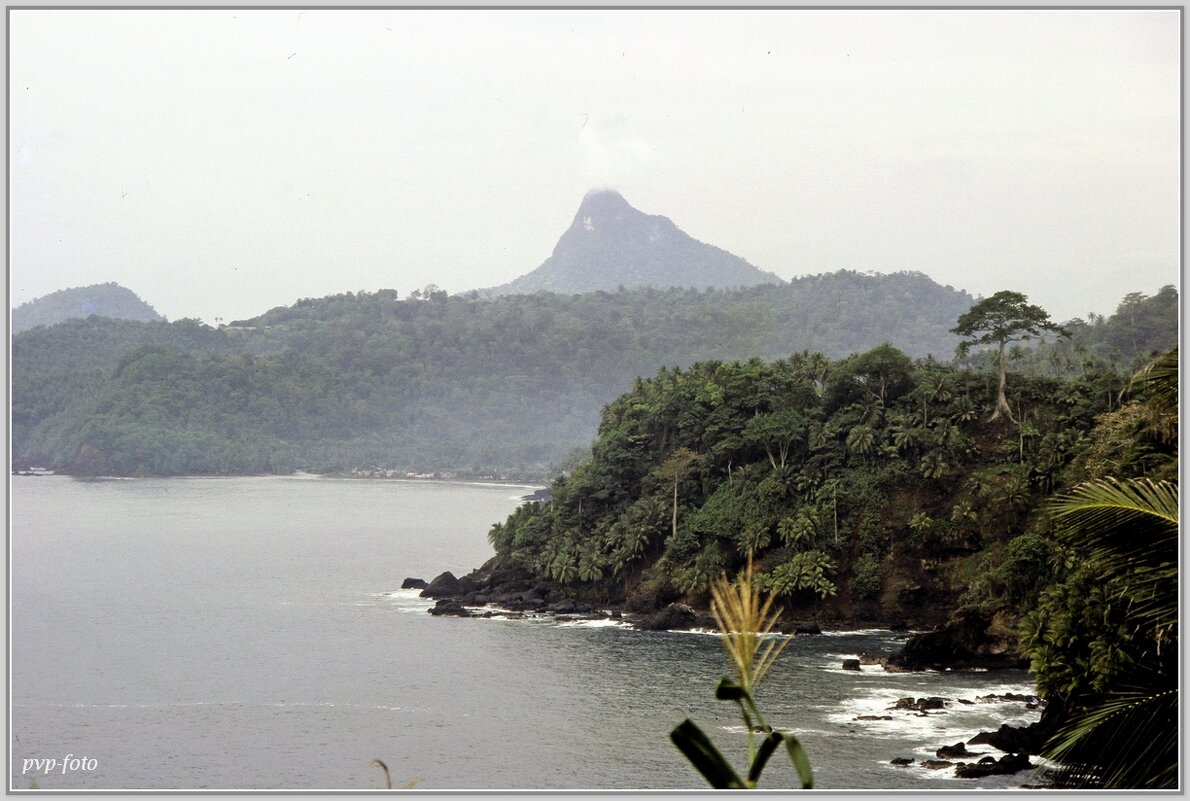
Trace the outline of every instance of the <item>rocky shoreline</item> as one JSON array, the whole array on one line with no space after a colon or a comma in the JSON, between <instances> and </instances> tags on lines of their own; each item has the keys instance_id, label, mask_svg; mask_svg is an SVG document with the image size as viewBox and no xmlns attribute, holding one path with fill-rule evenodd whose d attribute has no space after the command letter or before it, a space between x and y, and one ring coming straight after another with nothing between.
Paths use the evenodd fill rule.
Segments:
<instances>
[{"instance_id":1,"label":"rocky shoreline","mask_svg":"<svg viewBox=\"0 0 1190 801\"><path fill-rule=\"evenodd\" d=\"M497 565L493 559L480 568L460 578L447 571L429 581L417 578L406 578L400 588L421 590L420 595L438 602L428 613L439 616L475 617L544 615L562 619L605 619L621 621L637 629L649 631L715 629L716 625L710 613L681 603L669 603L653 610L639 606L594 604L561 592L555 583L540 580L521 570ZM789 634L819 634L822 630L815 620L780 622L775 630Z\"/></svg>"},{"instance_id":2,"label":"rocky shoreline","mask_svg":"<svg viewBox=\"0 0 1190 801\"><path fill-rule=\"evenodd\" d=\"M1020 702L1028 711L1043 707L1042 717L1038 722L1022 727L1005 724L995 731L982 731L967 739L937 748L933 759L918 761L912 757L897 757L888 761L891 765L902 767L918 766L931 770L953 769L955 778L981 778L986 776L1012 774L1038 767L1029 757L1038 755L1043 745L1056 730L1061 715L1057 707L1052 708L1036 696L1009 693L979 696L974 699L933 697L919 698L907 697L899 699L886 710L893 714L856 716L856 720L895 720L897 715L927 716L946 713L946 709L956 704L969 705L988 703ZM967 746L987 746L1002 753L998 756L985 750L970 751Z\"/></svg>"},{"instance_id":3,"label":"rocky shoreline","mask_svg":"<svg viewBox=\"0 0 1190 801\"><path fill-rule=\"evenodd\" d=\"M429 613L436 616L522 618L548 616L560 621L610 620L645 631L715 630L716 625L709 612L676 602L656 608L593 604L566 594L560 585L540 579L514 567L499 565L494 558L477 570L460 578L447 571L430 580L406 578L400 588L420 590L420 596L436 601ZM918 766L931 770L953 769L957 779L1016 773L1037 767L1029 758L1036 755L1059 723L1060 710L1035 696L1009 694L983 696L972 699L935 697L898 699L883 715L860 715L855 720L894 720L899 715L926 716L945 713L948 706L996 702L1021 702L1028 711L1043 708L1041 721L1022 728L1004 724L998 730L979 732L965 741L939 746L933 759L919 761L911 757L893 757L889 764L902 767ZM893 655L861 654L843 661L844 670L861 670L862 665L879 665L889 672L1022 668L1028 664L1016 651L1012 637L998 635L995 617L966 609L933 631L910 633L905 625L892 624L887 627L905 632L905 647ZM816 620L779 622L775 630L788 634L815 635L823 633ZM966 749L977 745L986 745L1003 755Z\"/></svg>"},{"instance_id":4,"label":"rocky shoreline","mask_svg":"<svg viewBox=\"0 0 1190 801\"><path fill-rule=\"evenodd\" d=\"M481 567L460 578L447 571L430 580L407 577L400 587L421 590L421 596L438 601L429 614L442 616L479 617L531 615L581 619L614 619L641 630L712 630L717 627L708 610L659 598L644 599L631 597L621 604L598 603L569 594L562 585L537 577L520 568L498 564L494 557ZM1017 651L1014 633L997 616L974 610L961 610L944 624L929 631L911 632L904 620L866 621L849 626L846 621L831 621L833 630L884 628L905 634L906 644L899 653L885 657L862 655L852 669L862 664L880 664L889 672L1015 668L1026 669L1029 661ZM786 634L822 634L820 620L808 618L777 621L774 631Z\"/></svg>"}]
</instances>

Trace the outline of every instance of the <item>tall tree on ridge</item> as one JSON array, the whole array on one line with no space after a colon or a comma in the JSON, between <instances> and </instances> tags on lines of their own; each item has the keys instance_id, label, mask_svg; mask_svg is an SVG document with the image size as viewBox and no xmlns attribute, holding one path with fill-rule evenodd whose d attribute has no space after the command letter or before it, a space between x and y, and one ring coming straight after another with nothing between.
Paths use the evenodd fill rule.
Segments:
<instances>
[{"instance_id":1,"label":"tall tree on ridge","mask_svg":"<svg viewBox=\"0 0 1190 801\"><path fill-rule=\"evenodd\" d=\"M965 355L973 345L998 344L999 385L995 410L989 422L996 420L1002 412L1015 422L1005 394L1006 376L1006 347L1009 342L1037 337L1044 331L1054 331L1063 336L1067 335L1066 331L1051 321L1048 314L1041 307L1027 303L1027 297L1021 293L1005 290L979 302L958 318L956 326L951 332L965 338L959 345L959 355Z\"/></svg>"}]
</instances>

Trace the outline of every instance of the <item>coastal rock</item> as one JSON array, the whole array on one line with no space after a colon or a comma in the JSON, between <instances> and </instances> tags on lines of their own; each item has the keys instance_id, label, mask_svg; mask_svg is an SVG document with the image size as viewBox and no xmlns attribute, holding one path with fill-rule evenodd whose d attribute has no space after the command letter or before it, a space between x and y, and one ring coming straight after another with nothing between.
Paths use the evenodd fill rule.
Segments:
<instances>
[{"instance_id":1,"label":"coastal rock","mask_svg":"<svg viewBox=\"0 0 1190 801\"><path fill-rule=\"evenodd\" d=\"M697 619L694 610L685 604L671 604L660 610L641 617L634 621L634 625L637 629L653 631L690 629Z\"/></svg>"},{"instance_id":2,"label":"coastal rock","mask_svg":"<svg viewBox=\"0 0 1190 801\"><path fill-rule=\"evenodd\" d=\"M890 760L890 764L897 766L907 766L913 764L916 760L913 758L901 757Z\"/></svg>"},{"instance_id":3,"label":"coastal rock","mask_svg":"<svg viewBox=\"0 0 1190 801\"><path fill-rule=\"evenodd\" d=\"M822 634L822 630L817 623L810 623L808 624L800 624L795 627L794 633L798 635L818 635Z\"/></svg>"},{"instance_id":4,"label":"coastal rock","mask_svg":"<svg viewBox=\"0 0 1190 801\"><path fill-rule=\"evenodd\" d=\"M888 656L865 653L861 653L859 656L859 661L861 665L883 665L887 662Z\"/></svg>"},{"instance_id":5,"label":"coastal rock","mask_svg":"<svg viewBox=\"0 0 1190 801\"><path fill-rule=\"evenodd\" d=\"M893 720L893 716L883 715L860 715L854 719L858 721L889 721Z\"/></svg>"},{"instance_id":6,"label":"coastal rock","mask_svg":"<svg viewBox=\"0 0 1190 801\"><path fill-rule=\"evenodd\" d=\"M842 670L858 671L862 670L861 669L860 659L845 659L842 663Z\"/></svg>"},{"instance_id":7,"label":"coastal rock","mask_svg":"<svg viewBox=\"0 0 1190 801\"><path fill-rule=\"evenodd\" d=\"M449 597L458 594L460 588L459 581L451 572L447 571L434 578L429 584L427 588L420 593L420 597L438 598Z\"/></svg>"},{"instance_id":8,"label":"coastal rock","mask_svg":"<svg viewBox=\"0 0 1190 801\"><path fill-rule=\"evenodd\" d=\"M1014 634L991 615L975 608L958 611L942 628L911 636L901 652L890 657L887 664L908 669L1022 668L1027 666L1027 661L1019 652Z\"/></svg>"},{"instance_id":9,"label":"coastal rock","mask_svg":"<svg viewBox=\"0 0 1190 801\"><path fill-rule=\"evenodd\" d=\"M1027 755L1023 754L1009 754L997 760L992 757L985 757L973 764L960 764L955 771L955 776L959 778L980 778L985 776L1015 773L1024 770L1030 769L1032 765Z\"/></svg>"},{"instance_id":10,"label":"coastal rock","mask_svg":"<svg viewBox=\"0 0 1190 801\"><path fill-rule=\"evenodd\" d=\"M993 732L981 732L966 742L971 745L986 744L1004 752L1011 753L1038 754L1045 738L1038 735L1037 723L1027 727L1015 727L1004 723L999 729Z\"/></svg>"},{"instance_id":11,"label":"coastal rock","mask_svg":"<svg viewBox=\"0 0 1190 801\"><path fill-rule=\"evenodd\" d=\"M572 598L565 598L561 600L551 603L546 606L545 611L558 615L583 615L590 614L593 610L589 604L579 602Z\"/></svg>"},{"instance_id":12,"label":"coastal rock","mask_svg":"<svg viewBox=\"0 0 1190 801\"><path fill-rule=\"evenodd\" d=\"M429 585L424 579L408 577L404 579L401 585L401 589L426 589Z\"/></svg>"},{"instance_id":13,"label":"coastal rock","mask_svg":"<svg viewBox=\"0 0 1190 801\"><path fill-rule=\"evenodd\" d=\"M443 598L438 601L434 607L428 610L430 615L441 616L448 616L469 617L473 616L471 611L466 608L456 600L448 598Z\"/></svg>"},{"instance_id":14,"label":"coastal rock","mask_svg":"<svg viewBox=\"0 0 1190 801\"><path fill-rule=\"evenodd\" d=\"M538 597L531 593L525 593L524 596L519 596L508 600L500 605L505 608L515 611L534 611L543 609L546 605L546 601Z\"/></svg>"},{"instance_id":15,"label":"coastal rock","mask_svg":"<svg viewBox=\"0 0 1190 801\"><path fill-rule=\"evenodd\" d=\"M940 759L954 759L954 758L971 756L971 754L966 748L964 743L961 741L953 745L940 747L936 752L936 756Z\"/></svg>"},{"instance_id":16,"label":"coastal rock","mask_svg":"<svg viewBox=\"0 0 1190 801\"><path fill-rule=\"evenodd\" d=\"M922 712L929 710L933 710L944 709L947 704L947 699L939 697L926 697L920 698L904 697L897 700L894 704L893 709L906 710Z\"/></svg>"},{"instance_id":17,"label":"coastal rock","mask_svg":"<svg viewBox=\"0 0 1190 801\"><path fill-rule=\"evenodd\" d=\"M924 761L920 764L927 769L936 770L947 768L953 766L953 762L945 760L922 760Z\"/></svg>"},{"instance_id":18,"label":"coastal rock","mask_svg":"<svg viewBox=\"0 0 1190 801\"><path fill-rule=\"evenodd\" d=\"M546 608L546 610L555 614L571 614L577 612L577 604L573 598L565 598L561 600L550 604Z\"/></svg>"},{"instance_id":19,"label":"coastal rock","mask_svg":"<svg viewBox=\"0 0 1190 801\"><path fill-rule=\"evenodd\" d=\"M1007 693L1003 694L992 694L984 696L978 696L975 700L987 703L998 702L1011 702L1036 703L1038 700L1037 696L1032 696L1013 693Z\"/></svg>"}]
</instances>

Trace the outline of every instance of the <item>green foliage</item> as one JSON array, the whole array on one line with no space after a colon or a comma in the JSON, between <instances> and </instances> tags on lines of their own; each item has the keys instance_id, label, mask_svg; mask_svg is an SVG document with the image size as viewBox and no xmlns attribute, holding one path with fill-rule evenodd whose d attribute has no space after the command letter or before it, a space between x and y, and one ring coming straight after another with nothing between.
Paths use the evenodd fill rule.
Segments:
<instances>
[{"instance_id":1,"label":"green foliage","mask_svg":"<svg viewBox=\"0 0 1190 801\"><path fill-rule=\"evenodd\" d=\"M755 721L765 736L760 745L750 756L746 780L741 778L727 760L700 728L688 718L671 731L670 739L714 789L753 789L757 787L764 769L772 755L781 745L785 745L787 753L796 772L800 789L813 788L812 770L809 760L801 744L792 733L774 730L765 722L750 693L724 677L716 693L717 700L733 700L740 708L745 724L751 733Z\"/></svg>"},{"instance_id":2,"label":"green foliage","mask_svg":"<svg viewBox=\"0 0 1190 801\"><path fill-rule=\"evenodd\" d=\"M998 344L1039 336L1045 331L1061 331L1060 327L1051 322L1048 314L1041 307L1027 303L1027 298L1019 292L1001 291L988 298L978 302L960 316L952 332L964 338L967 347L976 344Z\"/></svg>"},{"instance_id":3,"label":"green foliage","mask_svg":"<svg viewBox=\"0 0 1190 801\"><path fill-rule=\"evenodd\" d=\"M998 346L999 385L995 411L991 420L996 420L1002 411L1012 420L1013 413L1005 395L1006 371L1006 347L1009 342L1037 337L1049 330L1063 336L1068 333L1049 319L1049 315L1041 307L1027 303L1027 298L1021 293L1010 291L1001 291L977 303L959 317L952 332L963 338L958 350L959 356L966 356L973 345L994 344Z\"/></svg>"},{"instance_id":4,"label":"green foliage","mask_svg":"<svg viewBox=\"0 0 1190 801\"><path fill-rule=\"evenodd\" d=\"M1021 638L1031 658L1041 692L1061 700L1071 717L1046 747L1046 756L1061 763L1060 781L1073 785L1115 788L1177 788L1180 752L1177 747L1179 684L1178 655L1179 520L1177 484L1149 479L1105 477L1083 483L1057 497L1051 508L1059 557L1050 561L1067 574L1042 592L1035 609L1021 621ZM1161 417L1170 415L1167 404L1177 386L1176 350L1163 359L1155 379L1158 385L1149 387L1154 434L1163 436ZM1120 730L1129 733L1121 742Z\"/></svg>"},{"instance_id":5,"label":"green foliage","mask_svg":"<svg viewBox=\"0 0 1190 801\"><path fill-rule=\"evenodd\" d=\"M883 579L883 567L881 561L870 553L864 553L856 561L854 565L854 577L851 584L852 593L857 600L869 600L877 598L881 592Z\"/></svg>"},{"instance_id":6,"label":"green foliage","mask_svg":"<svg viewBox=\"0 0 1190 801\"><path fill-rule=\"evenodd\" d=\"M1033 534L1025 534L1014 538L1007 543L1006 559L989 574L989 580L996 586L999 597L1005 598L1017 608L1028 609L1035 604L1040 590L1050 582L1056 547L1051 540Z\"/></svg>"},{"instance_id":7,"label":"green foliage","mask_svg":"<svg viewBox=\"0 0 1190 801\"><path fill-rule=\"evenodd\" d=\"M834 574L835 562L822 551L812 550L795 554L787 560L777 565L765 573L759 574L757 578L759 590L779 596L791 596L803 591L809 591L821 598L836 595L837 587L829 578Z\"/></svg>"},{"instance_id":8,"label":"green foliage","mask_svg":"<svg viewBox=\"0 0 1190 801\"><path fill-rule=\"evenodd\" d=\"M884 571L899 562L883 560L887 554L912 554L946 562L986 552L997 554L980 574L979 602L1019 608L1029 603L1052 578L1049 563L1069 559L1060 548L1041 542L1046 530L1037 508L1052 489L1068 486L1064 474L1092 441L1087 432L1108 398L1087 380L1021 376L1010 395L1021 406L1023 426L987 427L969 413L973 398L991 386L987 376L929 361L912 363L906 391L870 399L881 413L873 417L859 401L830 411L832 362L799 355L773 362L701 362L682 369L665 368L604 408L599 434L586 459L553 484L551 502L528 504L493 531L492 540L500 557L540 566L541 576L568 582L572 592L611 601L631 595L644 567L666 592L702 596L715 576L738 569L750 551L764 569L763 586L779 594L782 605L803 608L836 604L840 574L860 599L878 598ZM856 439L869 432L874 446L861 456ZM919 431L896 446L897 431ZM781 430L798 432L784 439Z\"/></svg>"}]
</instances>

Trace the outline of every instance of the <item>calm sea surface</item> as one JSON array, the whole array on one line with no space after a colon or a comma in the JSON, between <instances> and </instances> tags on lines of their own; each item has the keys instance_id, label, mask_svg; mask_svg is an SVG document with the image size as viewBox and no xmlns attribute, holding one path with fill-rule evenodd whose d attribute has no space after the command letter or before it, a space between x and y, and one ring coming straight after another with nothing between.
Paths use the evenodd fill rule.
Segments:
<instances>
[{"instance_id":1,"label":"calm sea surface","mask_svg":"<svg viewBox=\"0 0 1190 801\"><path fill-rule=\"evenodd\" d=\"M419 788L697 788L705 786L667 739L669 730L690 715L725 749L740 753L746 739L734 706L713 700L713 689L727 668L716 636L691 633L646 633L608 625L560 625L552 621L434 618L417 592L397 590L406 575L430 579L447 568L460 575L488 559L487 528L515 509L525 488L474 484L284 478L77 480L65 477L13 477L11 487L11 787L29 787L28 759L57 759L51 774L38 769L37 784L44 789L209 788L375 789L384 785L372 757L386 761L397 786L416 779ZM930 757L935 749L1005 723L1023 724L1038 718L1018 703L959 705L924 718L886 710L898 697L932 695L972 700L987 693L1033 692L1026 673L889 674L871 667L858 674L839 670L841 660L862 651L895 651L900 644L889 631L795 638L761 688L760 699L772 725L796 731L811 758L819 788L1000 788L1030 781L1027 773L972 782L922 768L892 768L893 756ZM777 754L761 786L789 786L793 769ZM66 755L87 760L62 773ZM886 715L893 721L855 721L858 715Z\"/></svg>"}]
</instances>

